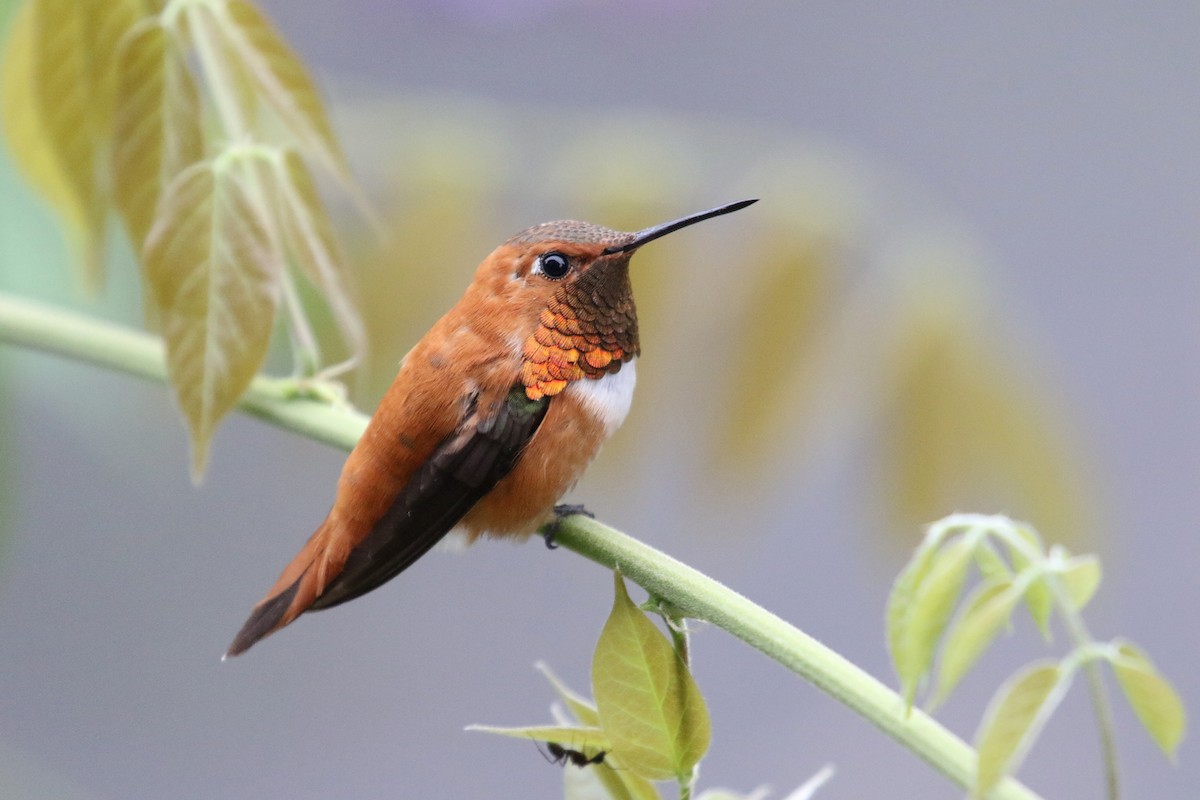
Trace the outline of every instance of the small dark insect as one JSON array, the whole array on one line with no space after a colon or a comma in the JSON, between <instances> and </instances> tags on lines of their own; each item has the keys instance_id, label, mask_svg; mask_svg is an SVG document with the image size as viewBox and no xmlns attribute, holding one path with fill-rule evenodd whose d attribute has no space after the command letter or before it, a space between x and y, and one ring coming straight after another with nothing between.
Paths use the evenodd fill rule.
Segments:
<instances>
[{"instance_id":1,"label":"small dark insect","mask_svg":"<svg viewBox=\"0 0 1200 800\"><path fill-rule=\"evenodd\" d=\"M606 751L600 751L590 757L583 752L565 747L555 742L546 742L546 748L549 754L546 758L550 763L564 765L568 763L581 768L588 765L603 763L606 755Z\"/></svg>"}]
</instances>

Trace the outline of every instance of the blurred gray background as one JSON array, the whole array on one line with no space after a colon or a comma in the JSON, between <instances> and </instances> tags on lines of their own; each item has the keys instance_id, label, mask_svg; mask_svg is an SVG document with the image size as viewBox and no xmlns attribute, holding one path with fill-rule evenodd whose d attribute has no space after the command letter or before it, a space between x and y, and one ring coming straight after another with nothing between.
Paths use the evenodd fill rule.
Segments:
<instances>
[{"instance_id":1,"label":"blurred gray background","mask_svg":"<svg viewBox=\"0 0 1200 800\"><path fill-rule=\"evenodd\" d=\"M1032 3L547 2L543 1L270 2L262 4L322 83L352 161L374 196L400 185L397 219L446 199L436 239L406 260L403 234L394 241L396 295L371 290L378 362L394 363L464 287L477 261L509 233L546 218L588 216L605 225L650 225L616 218L624 190L666 217L761 193L758 207L658 244L654 264L678 263L642 308L647 332L634 414L573 495L610 522L737 588L890 682L882 616L889 585L920 530L880 512L866 487L877 482L890 412L870 410L879 384L843 389L862 413L824 437L819 402L804 436L780 406L782 444L758 466L725 471L698 453L714 417L692 415L695 398L727 393L730 376L704 362L743 318L724 312L725 293L753 278L763 218L804 227L815 215L866 253L869 306L903 291L904 281L879 278L903 240L966 255L944 279L987 310L977 326L1004 341L1012 376L1032 380L1077 477L1086 529L1071 544L1101 554L1107 577L1089 617L1098 637L1127 635L1144 647L1192 705L1200 692L1196 631L1200 375L1198 322L1200 8L1196 4ZM434 553L388 586L348 606L304 619L230 664L218 658L247 612L327 510L343 455L236 416L218 432L207 482L191 487L183 428L164 389L31 353L0 348L4 486L0 570L0 796L18 798L558 797L562 776L528 744L461 731L469 723L512 725L547 721L551 692L531 664L544 659L572 686L586 692L591 649L611 601L608 573L566 552L487 542L463 554ZM715 732L700 784L748 791L765 782L781 796L829 761L840 771L819 797L956 797L960 792L850 712L716 629L695 634L695 672L710 704ZM65 250L52 218L0 162L0 288L136 324L140 307L133 268L116 269L104 296L92 303L71 292ZM1099 797L1103 785L1084 687L1077 685L1019 775L1046 797ZM1125 797L1193 798L1200 783L1194 736L1169 766L1115 696ZM1044 648L1024 618L940 715L969 738L995 685ZM846 310L840 355L883 344L889 329ZM788 202L767 153L800 153L803 202ZM473 181L489 185L476 206L451 203ZM434 274L415 308L403 280ZM415 158L432 138L448 150L447 162ZM747 385L734 402L751 416L760 392ZM378 376L357 395L368 408L381 387ZM562 149L563 136L598 139L580 150ZM401 331L380 338L392 316L405 320ZM544 169L543 149L555 147L556 168Z\"/></svg>"}]
</instances>

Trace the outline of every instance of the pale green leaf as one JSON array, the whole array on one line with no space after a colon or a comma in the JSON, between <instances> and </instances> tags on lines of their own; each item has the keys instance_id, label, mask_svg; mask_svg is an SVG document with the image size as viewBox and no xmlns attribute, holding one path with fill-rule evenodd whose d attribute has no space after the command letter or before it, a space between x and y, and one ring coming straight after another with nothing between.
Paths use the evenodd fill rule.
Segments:
<instances>
[{"instance_id":1,"label":"pale green leaf","mask_svg":"<svg viewBox=\"0 0 1200 800\"><path fill-rule=\"evenodd\" d=\"M1111 662L1120 686L1138 718L1151 737L1167 757L1173 760L1186 728L1186 714L1182 700L1171 684L1159 674L1148 657L1130 642L1117 642L1117 654Z\"/></svg>"},{"instance_id":2,"label":"pale green leaf","mask_svg":"<svg viewBox=\"0 0 1200 800\"><path fill-rule=\"evenodd\" d=\"M136 250L140 251L153 223L163 188L186 167L203 159L204 149L197 91L172 32L156 24L147 24L125 40L117 61L117 85L113 152L114 198Z\"/></svg>"},{"instance_id":3,"label":"pale green leaf","mask_svg":"<svg viewBox=\"0 0 1200 800\"><path fill-rule=\"evenodd\" d=\"M887 639L895 670L911 701L922 673L914 665L915 660L909 648L909 613L913 597L917 588L927 577L940 543L925 538L918 547L909 561L901 571L894 582L889 597L886 610ZM910 687L913 694L908 694Z\"/></svg>"},{"instance_id":4,"label":"pale green leaf","mask_svg":"<svg viewBox=\"0 0 1200 800\"><path fill-rule=\"evenodd\" d=\"M982 584L973 591L962 610L948 630L941 650L937 680L933 704L938 705L945 700L986 649L1010 621L1012 612L1020 598L1020 593L1008 580Z\"/></svg>"},{"instance_id":5,"label":"pale green leaf","mask_svg":"<svg viewBox=\"0 0 1200 800\"><path fill-rule=\"evenodd\" d=\"M1056 705L1065 687L1059 685L1063 678L1058 665L1053 662L1039 662L1024 669L1005 683L991 701L975 738L975 744L978 755L978 773L971 797L984 798L1004 777L1017 768Z\"/></svg>"},{"instance_id":6,"label":"pale green leaf","mask_svg":"<svg viewBox=\"0 0 1200 800\"><path fill-rule=\"evenodd\" d=\"M348 181L348 170L316 87L302 62L265 16L251 3L244 0L227 0L222 5L222 26L231 46L263 98L271 105L305 152L317 158L344 180Z\"/></svg>"},{"instance_id":7,"label":"pale green leaf","mask_svg":"<svg viewBox=\"0 0 1200 800\"><path fill-rule=\"evenodd\" d=\"M306 166L297 153L289 150L281 158L276 176L281 214L289 245L289 251L308 277L321 291L355 360L366 348L366 335L362 318L347 289L345 279L346 270L329 221L315 184Z\"/></svg>"},{"instance_id":8,"label":"pale green leaf","mask_svg":"<svg viewBox=\"0 0 1200 800\"><path fill-rule=\"evenodd\" d=\"M597 766L603 768L605 765L587 765L581 769L564 765L562 769L563 800L633 800L618 781L615 794L603 783L597 771Z\"/></svg>"},{"instance_id":9,"label":"pale green leaf","mask_svg":"<svg viewBox=\"0 0 1200 800\"><path fill-rule=\"evenodd\" d=\"M560 698L574 716L579 723L585 726L596 727L600 726L599 716L594 704L565 685L550 669L544 662L538 662L534 665L548 680Z\"/></svg>"},{"instance_id":10,"label":"pale green leaf","mask_svg":"<svg viewBox=\"0 0 1200 800\"><path fill-rule=\"evenodd\" d=\"M1085 607L1093 596L1099 585L1102 577L1102 570L1100 560L1093 555L1085 555L1072 558L1067 562L1066 568L1059 576L1070 600L1073 610L1080 611Z\"/></svg>"},{"instance_id":11,"label":"pale green leaf","mask_svg":"<svg viewBox=\"0 0 1200 800\"><path fill-rule=\"evenodd\" d=\"M30 0L13 17L0 68L0 110L7 147L33 187L38 190L60 216L79 263L84 284L92 291L98 288L102 280L100 257L103 239L104 205L95 181L95 136L89 104L93 77L87 59L85 6L68 0Z\"/></svg>"},{"instance_id":12,"label":"pale green leaf","mask_svg":"<svg viewBox=\"0 0 1200 800\"><path fill-rule=\"evenodd\" d=\"M1013 573L1009 566L989 541L983 540L974 552L975 562L983 578L987 581L1002 581L1011 580Z\"/></svg>"},{"instance_id":13,"label":"pale green leaf","mask_svg":"<svg viewBox=\"0 0 1200 800\"><path fill-rule=\"evenodd\" d=\"M607 753L611 748L610 740L605 731L594 727L548 726L503 727L479 725L469 725L466 730L475 731L510 737L557 744L565 748L582 752L590 756L602 751Z\"/></svg>"},{"instance_id":14,"label":"pale green leaf","mask_svg":"<svg viewBox=\"0 0 1200 800\"><path fill-rule=\"evenodd\" d=\"M767 787L759 787L750 793L746 794L727 789L719 788L709 789L704 791L698 796L696 800L764 800L769 796L770 792Z\"/></svg>"},{"instance_id":15,"label":"pale green leaf","mask_svg":"<svg viewBox=\"0 0 1200 800\"><path fill-rule=\"evenodd\" d=\"M588 764L584 769L573 768L564 769L564 787L566 800L589 800L593 798L604 798L608 800L662 800L654 784L632 771L621 767L616 757L607 756L601 763Z\"/></svg>"},{"instance_id":16,"label":"pale green leaf","mask_svg":"<svg viewBox=\"0 0 1200 800\"><path fill-rule=\"evenodd\" d=\"M827 764L793 792L786 796L783 800L811 800L816 794L835 774L835 767L831 764Z\"/></svg>"},{"instance_id":17,"label":"pale green leaf","mask_svg":"<svg viewBox=\"0 0 1200 800\"><path fill-rule=\"evenodd\" d=\"M87 35L88 61L94 77L93 94L90 103L93 122L101 139L97 144L106 146L113 133L113 120L118 87L117 64L124 37L132 31L138 23L154 12L143 0L84 0L78 3L84 10Z\"/></svg>"},{"instance_id":18,"label":"pale green leaf","mask_svg":"<svg viewBox=\"0 0 1200 800\"><path fill-rule=\"evenodd\" d=\"M687 778L707 749L711 733L708 713L702 697L686 666L661 632L630 600L621 577L616 573L614 606L597 643L592 665L593 690L603 729L611 738L613 752L621 766L651 780Z\"/></svg>"},{"instance_id":19,"label":"pale green leaf","mask_svg":"<svg viewBox=\"0 0 1200 800\"><path fill-rule=\"evenodd\" d=\"M168 373L193 438L192 476L198 480L206 466L208 444L216 424L231 409L260 367L265 355L279 298L282 265L261 210L253 201L229 161L223 169L205 161L183 171L167 188L158 220L148 236L145 253L146 277L162 328L167 350Z\"/></svg>"},{"instance_id":20,"label":"pale green leaf","mask_svg":"<svg viewBox=\"0 0 1200 800\"><path fill-rule=\"evenodd\" d=\"M930 670L938 642L956 606L972 557L975 540L966 536L961 536L935 552L923 577L913 587L902 616L893 621L889 619L889 637L892 647L893 662L901 683L906 703L911 707L919 683Z\"/></svg>"},{"instance_id":21,"label":"pale green leaf","mask_svg":"<svg viewBox=\"0 0 1200 800\"><path fill-rule=\"evenodd\" d=\"M1032 580L1026 589L1024 596L1024 601L1031 615L1045 639L1049 640L1051 635L1049 625L1054 603L1053 594L1044 578L1039 577ZM1045 558L1045 548L1035 530L1023 525L1016 525L1015 531L1040 554L1039 558ZM1022 552L1020 548L1010 545L1008 549L1010 558L1015 569L1018 573L1037 568Z\"/></svg>"}]
</instances>

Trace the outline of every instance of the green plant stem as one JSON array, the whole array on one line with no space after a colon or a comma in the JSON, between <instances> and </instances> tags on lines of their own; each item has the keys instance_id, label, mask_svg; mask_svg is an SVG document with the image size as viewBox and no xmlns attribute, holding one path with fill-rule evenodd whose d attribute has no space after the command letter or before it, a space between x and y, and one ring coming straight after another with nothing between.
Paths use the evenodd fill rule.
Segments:
<instances>
[{"instance_id":1,"label":"green plant stem","mask_svg":"<svg viewBox=\"0 0 1200 800\"><path fill-rule=\"evenodd\" d=\"M964 789L970 786L975 772L976 754L967 744L919 709L906 714L904 701L896 692L821 643L735 592L669 556L599 522L580 515L564 519L555 536L558 544L609 568L617 568L653 595L668 601L684 615L708 621L766 654L865 717ZM0 341L58 354L157 381L167 380L162 345L156 338L0 293ZM365 427L367 417L344 406L329 405L299 396L294 382L257 378L239 406L259 418L333 446L351 450ZM997 800L1034 800L1038 796L1010 777L991 796Z\"/></svg>"},{"instance_id":2,"label":"green plant stem","mask_svg":"<svg viewBox=\"0 0 1200 800\"><path fill-rule=\"evenodd\" d=\"M161 383L168 379L161 340L154 336L0 293L0 341L72 358ZM352 450L366 426L368 417L344 405L334 405L305 396L304 388L294 380L260 377L256 378L238 403L241 410L271 423L344 450Z\"/></svg>"},{"instance_id":3,"label":"green plant stem","mask_svg":"<svg viewBox=\"0 0 1200 800\"><path fill-rule=\"evenodd\" d=\"M578 515L561 520L554 542L596 562L617 570L652 594L666 600L688 617L703 620L723 629L772 658L854 710L965 789L974 781L976 757L970 746L917 708L906 716L904 701L897 693L831 649L741 595L671 557L586 516ZM1037 795L1011 778L994 791L993 798L1033 798Z\"/></svg>"}]
</instances>

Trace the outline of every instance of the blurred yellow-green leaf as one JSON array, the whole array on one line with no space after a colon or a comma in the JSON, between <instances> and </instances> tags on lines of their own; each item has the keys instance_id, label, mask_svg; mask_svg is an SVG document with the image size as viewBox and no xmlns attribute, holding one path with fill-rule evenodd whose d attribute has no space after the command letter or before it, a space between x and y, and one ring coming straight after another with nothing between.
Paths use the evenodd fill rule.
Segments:
<instances>
[{"instance_id":1,"label":"blurred yellow-green leaf","mask_svg":"<svg viewBox=\"0 0 1200 800\"><path fill-rule=\"evenodd\" d=\"M28 179L58 213L75 252L84 284L93 291L102 283L101 253L104 231L104 204L96 183L96 121L91 103L99 98L94 85L96 76L89 66L88 4L67 0L30 0L15 13L5 45L0 84L4 130L10 152Z\"/></svg>"},{"instance_id":2,"label":"blurred yellow-green leaf","mask_svg":"<svg viewBox=\"0 0 1200 800\"><path fill-rule=\"evenodd\" d=\"M1186 730L1186 714L1182 700L1171 684L1158 673L1150 659L1129 641L1118 642L1117 655L1111 662L1120 687L1144 728L1167 757L1173 759Z\"/></svg>"},{"instance_id":3,"label":"blurred yellow-green leaf","mask_svg":"<svg viewBox=\"0 0 1200 800\"><path fill-rule=\"evenodd\" d=\"M1081 611L1089 602L1098 588L1102 577L1102 570L1100 560L1095 555L1084 555L1071 558L1059 578L1062 582L1074 610Z\"/></svg>"},{"instance_id":4,"label":"blurred yellow-green leaf","mask_svg":"<svg viewBox=\"0 0 1200 800\"><path fill-rule=\"evenodd\" d=\"M903 607L893 612L889 608L889 638L894 666L901 683L906 703L912 705L920 681L929 673L938 642L955 608L972 559L975 540L964 534L926 557L928 562L917 567L911 575L903 574L897 583L903 582L907 603L893 590L893 603L899 600Z\"/></svg>"},{"instance_id":5,"label":"blurred yellow-green leaf","mask_svg":"<svg viewBox=\"0 0 1200 800\"><path fill-rule=\"evenodd\" d=\"M167 187L158 221L150 233L145 252L146 274L166 342L169 376L192 435L192 474L197 481L205 469L210 438L218 422L233 406L260 367L265 356L280 295L282 264L261 207L246 188L233 158L202 163L187 168Z\"/></svg>"},{"instance_id":6,"label":"blurred yellow-green leaf","mask_svg":"<svg viewBox=\"0 0 1200 800\"><path fill-rule=\"evenodd\" d=\"M140 251L152 225L163 188L186 167L204 158L204 148L198 93L173 32L155 23L147 25L126 39L116 64L117 85L113 158L114 198L135 248Z\"/></svg>"},{"instance_id":7,"label":"blurred yellow-green leaf","mask_svg":"<svg viewBox=\"0 0 1200 800\"><path fill-rule=\"evenodd\" d=\"M266 17L252 3L241 0L225 0L219 7L223 31L231 48L260 94L279 116L304 152L320 161L343 181L349 183L349 172L316 87L303 63Z\"/></svg>"},{"instance_id":8,"label":"blurred yellow-green leaf","mask_svg":"<svg viewBox=\"0 0 1200 800\"><path fill-rule=\"evenodd\" d=\"M718 457L713 460L731 474L745 475L748 469L756 470L764 455L775 456L781 443L802 424L820 425L820 421L811 419L812 399L826 378L817 372L833 313L839 272L839 242L826 232L811 230L783 208L759 213L759 224L743 223L753 228L755 243L739 251L738 257L745 262L737 266L750 286L747 297L742 300L733 330L740 332L734 341L730 364L713 387L723 395L713 444Z\"/></svg>"},{"instance_id":9,"label":"blurred yellow-green leaf","mask_svg":"<svg viewBox=\"0 0 1200 800\"><path fill-rule=\"evenodd\" d=\"M331 309L351 356L351 362L356 361L366 350L366 335L361 316L347 288L346 268L324 206L310 172L297 153L287 149L279 160L275 178L276 190L279 200L279 216L282 221L289 252L307 276L320 291L322 299Z\"/></svg>"},{"instance_id":10,"label":"blurred yellow-green leaf","mask_svg":"<svg viewBox=\"0 0 1200 800\"><path fill-rule=\"evenodd\" d=\"M1005 580L981 584L969 596L962 611L948 629L940 654L938 676L932 704L938 705L946 700L962 678L1010 621L1012 612L1021 596L1011 582Z\"/></svg>"},{"instance_id":11,"label":"blurred yellow-green leaf","mask_svg":"<svg viewBox=\"0 0 1200 800\"><path fill-rule=\"evenodd\" d=\"M1008 774L1018 767L1062 693L1060 683L1064 678L1057 664L1052 662L1040 662L1026 668L1005 683L997 692L985 713L980 729L974 738L978 756L978 771L972 798L984 798Z\"/></svg>"},{"instance_id":12,"label":"blurred yellow-green leaf","mask_svg":"<svg viewBox=\"0 0 1200 800\"><path fill-rule=\"evenodd\" d=\"M962 507L1009 509L1019 517L1036 519L1060 541L1077 541L1087 528L1081 490L1081 469L1067 440L1068 421L1055 415L1047 388L1035 382L1028 360L1012 357L1005 333L978 297L982 290L969 284L970 266L963 256L914 247L909 288L897 293L903 308L894 320L895 329L883 334L894 342L887 359L889 377L884 442L890 509L903 524L917 524Z\"/></svg>"},{"instance_id":13,"label":"blurred yellow-green leaf","mask_svg":"<svg viewBox=\"0 0 1200 800\"><path fill-rule=\"evenodd\" d=\"M1045 639L1049 640L1051 634L1049 624L1054 602L1053 595L1044 578L1039 576L1031 580L1024 593L1024 601L1031 615ZM1010 546L1009 555L1015 570L1019 573L1038 569L1019 547ZM1026 525L1019 525L1014 528L1018 535L1022 538L1043 557L1045 557L1045 549L1036 531Z\"/></svg>"},{"instance_id":14,"label":"blurred yellow-green leaf","mask_svg":"<svg viewBox=\"0 0 1200 800\"><path fill-rule=\"evenodd\" d=\"M592 663L593 690L603 729L610 736L613 752L623 766L650 780L689 779L693 769L707 750L711 733L708 713L702 697L686 666L666 638L629 598L621 574L615 573L615 603L598 641Z\"/></svg>"}]
</instances>

